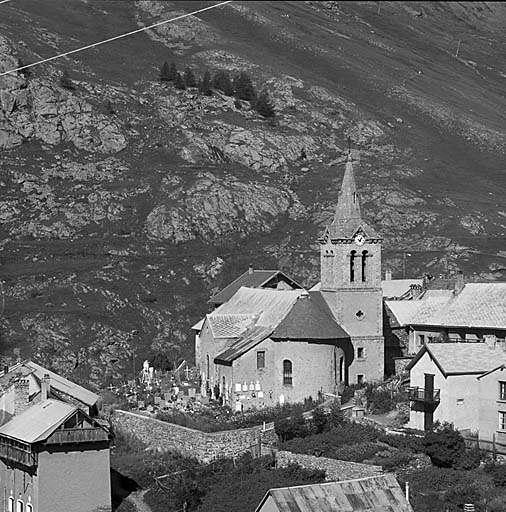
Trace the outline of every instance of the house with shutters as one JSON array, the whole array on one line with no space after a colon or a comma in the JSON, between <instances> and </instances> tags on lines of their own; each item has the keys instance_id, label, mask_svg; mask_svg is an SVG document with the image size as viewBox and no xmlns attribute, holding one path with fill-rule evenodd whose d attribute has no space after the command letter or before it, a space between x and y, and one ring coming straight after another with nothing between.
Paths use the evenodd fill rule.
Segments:
<instances>
[{"instance_id":1,"label":"house with shutters","mask_svg":"<svg viewBox=\"0 0 506 512\"><path fill-rule=\"evenodd\" d=\"M506 453L506 344L492 339L482 343L459 342L445 343L426 343L406 368L410 373L410 414L409 427L421 430L430 430L435 421L452 423L460 431L477 434L479 440L489 449L493 442L502 447L501 453Z\"/></svg>"},{"instance_id":2,"label":"house with shutters","mask_svg":"<svg viewBox=\"0 0 506 512\"><path fill-rule=\"evenodd\" d=\"M384 376L383 304L381 282L381 238L363 218L356 186L352 158L348 156L333 219L320 238L321 283L307 291L283 273L267 271L273 275L255 281L255 273L245 273L210 301L217 307L193 327L196 332L195 354L202 384L202 392L218 397L237 410L253 407L270 406L288 401L298 402L310 396L314 398L323 393L335 394L343 384L382 380Z\"/></svg>"},{"instance_id":3,"label":"house with shutters","mask_svg":"<svg viewBox=\"0 0 506 512\"><path fill-rule=\"evenodd\" d=\"M0 377L0 490L3 496L4 510L11 512L50 512L71 510L75 512L110 512L111 506L110 469L109 456L110 432L89 414L96 411L98 396L82 387L32 362L25 362L6 369ZM39 376L39 371L47 372Z\"/></svg>"}]
</instances>

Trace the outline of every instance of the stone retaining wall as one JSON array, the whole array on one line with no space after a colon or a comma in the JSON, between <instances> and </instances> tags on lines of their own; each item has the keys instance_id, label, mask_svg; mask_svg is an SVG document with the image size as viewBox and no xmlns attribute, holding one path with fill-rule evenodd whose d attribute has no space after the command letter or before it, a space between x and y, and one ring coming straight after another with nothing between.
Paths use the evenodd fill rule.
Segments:
<instances>
[{"instance_id":1,"label":"stone retaining wall","mask_svg":"<svg viewBox=\"0 0 506 512\"><path fill-rule=\"evenodd\" d=\"M218 458L227 457L233 457L249 451L258 452L263 430L261 426L249 428L208 433L173 424L131 412L116 410L112 418L112 423L115 429L130 433L147 445L150 449L168 451L176 451L183 455L196 458L200 461L206 463ZM269 429L264 434L266 438L272 435L273 429Z\"/></svg>"},{"instance_id":2,"label":"stone retaining wall","mask_svg":"<svg viewBox=\"0 0 506 512\"><path fill-rule=\"evenodd\" d=\"M276 462L278 467L285 467L291 463L295 463L306 469L316 469L325 470L326 474L326 481L341 481L376 476L384 473L380 466L345 461L322 457L300 454L284 451L278 451L276 454Z\"/></svg>"}]
</instances>

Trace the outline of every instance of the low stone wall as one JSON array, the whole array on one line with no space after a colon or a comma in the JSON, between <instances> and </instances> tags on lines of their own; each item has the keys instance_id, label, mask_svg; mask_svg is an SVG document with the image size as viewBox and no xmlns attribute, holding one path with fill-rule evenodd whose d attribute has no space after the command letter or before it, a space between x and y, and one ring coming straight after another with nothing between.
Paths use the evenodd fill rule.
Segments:
<instances>
[{"instance_id":1,"label":"low stone wall","mask_svg":"<svg viewBox=\"0 0 506 512\"><path fill-rule=\"evenodd\" d=\"M116 410L112 417L112 423L115 429L127 432L133 435L147 445L150 449L168 451L176 451L183 455L196 458L200 461L206 463L218 458L229 457L234 457L248 451L258 453L259 446L262 439L262 426L249 428L208 433L169 423L131 412Z\"/></svg>"},{"instance_id":2,"label":"low stone wall","mask_svg":"<svg viewBox=\"0 0 506 512\"><path fill-rule=\"evenodd\" d=\"M328 458L295 453L284 451L278 451L276 454L276 462L278 467L285 467L290 464L295 463L306 469L314 469L325 470L326 474L326 481L341 481L376 476L384 473L380 466L345 461Z\"/></svg>"}]
</instances>

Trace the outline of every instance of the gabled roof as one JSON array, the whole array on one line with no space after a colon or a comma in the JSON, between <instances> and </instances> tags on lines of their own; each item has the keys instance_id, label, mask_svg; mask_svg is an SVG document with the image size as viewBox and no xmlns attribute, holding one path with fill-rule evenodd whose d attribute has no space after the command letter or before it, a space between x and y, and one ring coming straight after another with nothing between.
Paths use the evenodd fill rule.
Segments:
<instances>
[{"instance_id":1,"label":"gabled roof","mask_svg":"<svg viewBox=\"0 0 506 512\"><path fill-rule=\"evenodd\" d=\"M214 358L214 362L217 364L223 364L231 367L232 362L253 348L271 335L273 329L269 327L256 326L251 329L243 336L236 340L223 351Z\"/></svg>"},{"instance_id":2,"label":"gabled roof","mask_svg":"<svg viewBox=\"0 0 506 512\"><path fill-rule=\"evenodd\" d=\"M487 328L506 329L506 283L467 283L459 294L450 298L443 306L432 310L420 310L411 320L411 324L441 326Z\"/></svg>"},{"instance_id":3,"label":"gabled roof","mask_svg":"<svg viewBox=\"0 0 506 512\"><path fill-rule=\"evenodd\" d=\"M353 480L271 489L266 494L255 511L260 512L265 502L270 496L278 512L369 512L373 511L382 512L414 512L406 498L393 473L377 476Z\"/></svg>"},{"instance_id":4,"label":"gabled roof","mask_svg":"<svg viewBox=\"0 0 506 512\"><path fill-rule=\"evenodd\" d=\"M50 375L51 388L70 397L75 399L89 407L96 405L99 399L98 395L79 385L47 369L32 361L24 361L9 368L8 372L3 372L0 376L0 386L5 388L12 379L16 379L30 375L34 375L39 385L45 374Z\"/></svg>"},{"instance_id":5,"label":"gabled roof","mask_svg":"<svg viewBox=\"0 0 506 512\"><path fill-rule=\"evenodd\" d=\"M303 289L291 290L280 290L265 288L249 288L241 287L230 300L219 307L207 316L210 318L219 315L254 315L258 316L255 325L276 327L287 314L297 299L304 291Z\"/></svg>"},{"instance_id":6,"label":"gabled roof","mask_svg":"<svg viewBox=\"0 0 506 512\"><path fill-rule=\"evenodd\" d=\"M452 375L471 374L482 374L487 372L501 364L506 364L506 353L501 347L491 348L485 343L456 342L454 343L426 343L406 367L406 371L412 369L426 352L438 367L444 376Z\"/></svg>"},{"instance_id":7,"label":"gabled roof","mask_svg":"<svg viewBox=\"0 0 506 512\"><path fill-rule=\"evenodd\" d=\"M305 292L299 296L297 300L289 312L274 330L271 336L272 339L301 340L328 340L349 339L349 335L335 320L327 304L319 292Z\"/></svg>"},{"instance_id":8,"label":"gabled roof","mask_svg":"<svg viewBox=\"0 0 506 512\"><path fill-rule=\"evenodd\" d=\"M0 429L0 436L8 437L17 440L30 444L45 440L64 422L76 412L78 408L62 401L49 399L36 405L32 406L5 424Z\"/></svg>"},{"instance_id":9,"label":"gabled roof","mask_svg":"<svg viewBox=\"0 0 506 512\"><path fill-rule=\"evenodd\" d=\"M282 281L288 282L293 288L298 289L303 288L298 283L282 272L278 270L248 270L215 295L209 299L208 303L218 305L223 304L229 300L241 287L256 288L266 287L271 283Z\"/></svg>"},{"instance_id":10,"label":"gabled roof","mask_svg":"<svg viewBox=\"0 0 506 512\"><path fill-rule=\"evenodd\" d=\"M213 315L208 315L207 318L214 338L235 338L241 335L253 323L257 316L252 314L215 314Z\"/></svg>"}]
</instances>

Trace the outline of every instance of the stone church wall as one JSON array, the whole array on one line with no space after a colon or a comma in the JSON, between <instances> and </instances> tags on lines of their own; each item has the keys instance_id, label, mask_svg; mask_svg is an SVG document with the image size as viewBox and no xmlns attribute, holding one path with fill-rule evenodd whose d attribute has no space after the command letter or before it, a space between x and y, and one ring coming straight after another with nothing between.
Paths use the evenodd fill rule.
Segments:
<instances>
[{"instance_id":1,"label":"stone church wall","mask_svg":"<svg viewBox=\"0 0 506 512\"><path fill-rule=\"evenodd\" d=\"M175 451L183 455L196 458L203 463L222 457L233 457L249 451L254 451L258 449L259 439L263 438L261 426L249 428L208 433L169 423L145 416L125 411L116 410L112 418L112 423L115 430L123 431L133 435L147 445L149 449L167 451ZM265 437L272 437L272 429L265 432Z\"/></svg>"}]
</instances>

